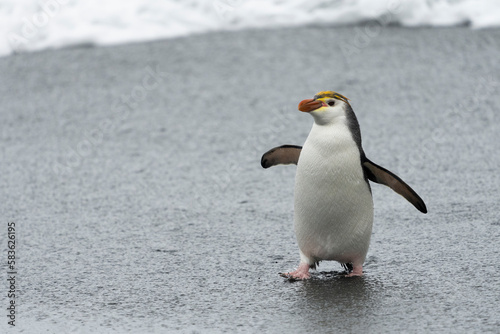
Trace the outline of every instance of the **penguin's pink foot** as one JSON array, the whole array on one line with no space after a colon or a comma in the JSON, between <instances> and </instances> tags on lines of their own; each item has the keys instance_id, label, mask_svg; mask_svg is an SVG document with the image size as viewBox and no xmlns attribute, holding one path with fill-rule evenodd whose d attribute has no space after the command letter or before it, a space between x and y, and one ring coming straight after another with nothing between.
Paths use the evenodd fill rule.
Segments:
<instances>
[{"instance_id":1,"label":"penguin's pink foot","mask_svg":"<svg viewBox=\"0 0 500 334\"><path fill-rule=\"evenodd\" d=\"M306 263L301 263L297 269L295 271L287 273L280 273L281 276L287 278L291 280L302 280L309 279L310 277L309 268L311 267Z\"/></svg>"},{"instance_id":2,"label":"penguin's pink foot","mask_svg":"<svg viewBox=\"0 0 500 334\"><path fill-rule=\"evenodd\" d=\"M352 271L344 277L354 277L363 276L362 266L354 266Z\"/></svg>"}]
</instances>

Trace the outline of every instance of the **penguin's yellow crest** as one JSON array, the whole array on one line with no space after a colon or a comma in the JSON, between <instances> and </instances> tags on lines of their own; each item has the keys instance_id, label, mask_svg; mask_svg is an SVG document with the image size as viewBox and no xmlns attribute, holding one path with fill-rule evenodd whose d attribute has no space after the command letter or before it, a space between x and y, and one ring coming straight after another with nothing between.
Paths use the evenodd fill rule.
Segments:
<instances>
[{"instance_id":1,"label":"penguin's yellow crest","mask_svg":"<svg viewBox=\"0 0 500 334\"><path fill-rule=\"evenodd\" d=\"M348 104L349 104L349 99L341 94L338 93L333 91L320 91L322 92L318 92L314 97L314 99L331 98L333 98L341 100Z\"/></svg>"}]
</instances>

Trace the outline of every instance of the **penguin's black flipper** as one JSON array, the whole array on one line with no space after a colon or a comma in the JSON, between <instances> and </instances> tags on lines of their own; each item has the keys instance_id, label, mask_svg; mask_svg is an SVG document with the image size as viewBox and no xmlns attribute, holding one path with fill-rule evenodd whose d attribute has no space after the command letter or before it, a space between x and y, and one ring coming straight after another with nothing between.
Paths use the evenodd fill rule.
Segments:
<instances>
[{"instance_id":1,"label":"penguin's black flipper","mask_svg":"<svg viewBox=\"0 0 500 334\"><path fill-rule=\"evenodd\" d=\"M287 164L297 164L300 154L302 147L293 145L281 145L283 146L276 147L270 150L263 155L261 159L261 166L264 168L268 168L277 165L282 164L286 165Z\"/></svg>"},{"instance_id":2,"label":"penguin's black flipper","mask_svg":"<svg viewBox=\"0 0 500 334\"><path fill-rule=\"evenodd\" d=\"M423 213L427 213L427 209L424 202L415 191L400 178L395 174L380 166L379 166L367 159L362 164L367 177L370 180L377 183L386 185L405 198L419 210Z\"/></svg>"}]
</instances>

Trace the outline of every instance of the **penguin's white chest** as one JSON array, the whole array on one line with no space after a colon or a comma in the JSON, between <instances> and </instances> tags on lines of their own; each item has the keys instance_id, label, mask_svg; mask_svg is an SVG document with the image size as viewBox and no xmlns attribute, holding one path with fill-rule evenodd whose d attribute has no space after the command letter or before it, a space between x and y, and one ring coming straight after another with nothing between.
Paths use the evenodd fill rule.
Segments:
<instances>
[{"instance_id":1,"label":"penguin's white chest","mask_svg":"<svg viewBox=\"0 0 500 334\"><path fill-rule=\"evenodd\" d=\"M298 163L295 185L295 202L294 225L298 243L302 255L306 257L307 262L312 263L322 260L334 260L344 263L362 264L366 256L371 234L373 219L373 202L369 186L365 180L361 165L359 149L353 139L348 127L342 122L328 125L314 125L302 149Z\"/></svg>"}]
</instances>

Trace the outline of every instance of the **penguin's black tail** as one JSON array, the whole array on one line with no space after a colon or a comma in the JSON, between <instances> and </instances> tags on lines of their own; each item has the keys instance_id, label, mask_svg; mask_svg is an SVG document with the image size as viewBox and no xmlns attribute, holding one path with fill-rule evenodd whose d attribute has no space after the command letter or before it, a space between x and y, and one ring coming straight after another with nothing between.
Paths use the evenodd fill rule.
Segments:
<instances>
[{"instance_id":1,"label":"penguin's black tail","mask_svg":"<svg viewBox=\"0 0 500 334\"><path fill-rule=\"evenodd\" d=\"M352 263L341 263L341 264L345 271L346 269L347 274L351 273L353 271L353 267Z\"/></svg>"},{"instance_id":2,"label":"penguin's black tail","mask_svg":"<svg viewBox=\"0 0 500 334\"><path fill-rule=\"evenodd\" d=\"M317 269L317 266L319 266L319 262L321 261L315 261L312 265L308 265L310 266L310 269Z\"/></svg>"}]
</instances>

